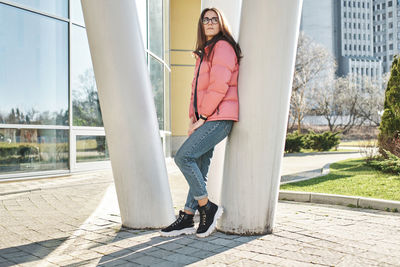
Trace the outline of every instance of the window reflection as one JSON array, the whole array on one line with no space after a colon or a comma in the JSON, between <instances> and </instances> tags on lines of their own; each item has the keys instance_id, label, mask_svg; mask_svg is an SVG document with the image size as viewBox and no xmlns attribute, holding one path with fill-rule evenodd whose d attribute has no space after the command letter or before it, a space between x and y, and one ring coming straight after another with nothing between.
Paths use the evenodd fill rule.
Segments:
<instances>
[{"instance_id":1,"label":"window reflection","mask_svg":"<svg viewBox=\"0 0 400 267\"><path fill-rule=\"evenodd\" d=\"M15 124L35 124L58 125L68 125L68 23L6 5L0 3L0 123Z\"/></svg>"},{"instance_id":2,"label":"window reflection","mask_svg":"<svg viewBox=\"0 0 400 267\"><path fill-rule=\"evenodd\" d=\"M105 136L76 136L76 162L80 162L97 161L109 160L109 154L106 140Z\"/></svg>"},{"instance_id":3,"label":"window reflection","mask_svg":"<svg viewBox=\"0 0 400 267\"><path fill-rule=\"evenodd\" d=\"M73 23L84 25L84 21L83 14L81 6L81 1L79 0L70 0L71 10L71 16L70 16Z\"/></svg>"},{"instance_id":4,"label":"window reflection","mask_svg":"<svg viewBox=\"0 0 400 267\"><path fill-rule=\"evenodd\" d=\"M68 0L14 0L10 1L13 2L33 8L37 9L43 12L66 18L68 17Z\"/></svg>"},{"instance_id":5,"label":"window reflection","mask_svg":"<svg viewBox=\"0 0 400 267\"><path fill-rule=\"evenodd\" d=\"M85 29L81 27L73 25L71 29L71 85L73 109L73 126L96 126L100 127L103 126L99 101L98 97L96 84L93 71L88 42Z\"/></svg>"},{"instance_id":6,"label":"window reflection","mask_svg":"<svg viewBox=\"0 0 400 267\"><path fill-rule=\"evenodd\" d=\"M62 169L68 169L68 130L36 129L0 129L0 173L36 171Z\"/></svg>"},{"instance_id":7,"label":"window reflection","mask_svg":"<svg viewBox=\"0 0 400 267\"><path fill-rule=\"evenodd\" d=\"M158 0L148 0L148 8L149 12L148 17L149 15L148 22L149 20L148 26L149 50L156 55L162 59L163 57L163 24L162 17L163 19L162 10L162 1Z\"/></svg>"},{"instance_id":8,"label":"window reflection","mask_svg":"<svg viewBox=\"0 0 400 267\"><path fill-rule=\"evenodd\" d=\"M157 117L159 125L159 129L164 129L164 74L163 76L164 71L164 67L162 63L155 59L151 56L149 56L149 60L150 76L153 92L154 100L156 108L157 113Z\"/></svg>"}]
</instances>

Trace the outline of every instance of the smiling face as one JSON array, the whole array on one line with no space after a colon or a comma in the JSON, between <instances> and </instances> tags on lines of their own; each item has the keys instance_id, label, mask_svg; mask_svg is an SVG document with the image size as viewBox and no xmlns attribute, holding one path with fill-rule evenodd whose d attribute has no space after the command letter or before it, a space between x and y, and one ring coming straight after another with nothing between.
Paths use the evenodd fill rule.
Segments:
<instances>
[{"instance_id":1,"label":"smiling face","mask_svg":"<svg viewBox=\"0 0 400 267\"><path fill-rule=\"evenodd\" d=\"M207 41L211 39L212 39L212 37L216 35L220 32L220 28L219 21L217 13L212 10L208 10L204 15L203 20L203 26L204 32L206 36Z\"/></svg>"}]
</instances>

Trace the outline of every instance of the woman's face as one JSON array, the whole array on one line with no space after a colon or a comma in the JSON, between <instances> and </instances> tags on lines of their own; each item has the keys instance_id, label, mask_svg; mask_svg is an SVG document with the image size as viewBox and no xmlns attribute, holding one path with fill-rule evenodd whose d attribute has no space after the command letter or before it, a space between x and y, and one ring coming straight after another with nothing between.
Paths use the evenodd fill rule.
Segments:
<instances>
[{"instance_id":1,"label":"woman's face","mask_svg":"<svg viewBox=\"0 0 400 267\"><path fill-rule=\"evenodd\" d=\"M217 13L211 10L208 10L204 15L202 23L203 23L204 31L207 40L213 39L211 38L216 35L220 32L220 28L219 21Z\"/></svg>"}]
</instances>

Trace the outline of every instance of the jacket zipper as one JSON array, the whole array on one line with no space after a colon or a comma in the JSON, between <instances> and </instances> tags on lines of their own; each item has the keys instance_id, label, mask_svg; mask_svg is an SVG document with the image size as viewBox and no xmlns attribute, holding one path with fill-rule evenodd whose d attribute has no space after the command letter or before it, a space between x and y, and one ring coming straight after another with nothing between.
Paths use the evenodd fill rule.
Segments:
<instances>
[{"instance_id":1,"label":"jacket zipper","mask_svg":"<svg viewBox=\"0 0 400 267\"><path fill-rule=\"evenodd\" d=\"M199 73L203 58L203 52L200 57L201 57L197 73L196 78L195 88L194 97L194 109L196 120L198 120L199 119L196 114L198 114L197 101L197 85L198 81Z\"/></svg>"}]
</instances>

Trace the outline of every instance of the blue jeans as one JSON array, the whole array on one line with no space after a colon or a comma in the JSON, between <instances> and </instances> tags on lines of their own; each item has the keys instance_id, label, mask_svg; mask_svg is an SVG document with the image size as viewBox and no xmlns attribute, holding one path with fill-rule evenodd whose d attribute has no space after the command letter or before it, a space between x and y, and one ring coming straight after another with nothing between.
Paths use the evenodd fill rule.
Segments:
<instances>
[{"instance_id":1,"label":"blue jeans","mask_svg":"<svg viewBox=\"0 0 400 267\"><path fill-rule=\"evenodd\" d=\"M174 159L177 165L185 177L190 187L185 205L185 209L194 213L198 209L198 204L197 200L202 199L208 196L206 188L207 175L213 152L215 146L227 136L228 136L232 128L233 124L233 120L218 120L216 121L207 121L200 127L193 132L185 141L177 152Z\"/></svg>"}]
</instances>

